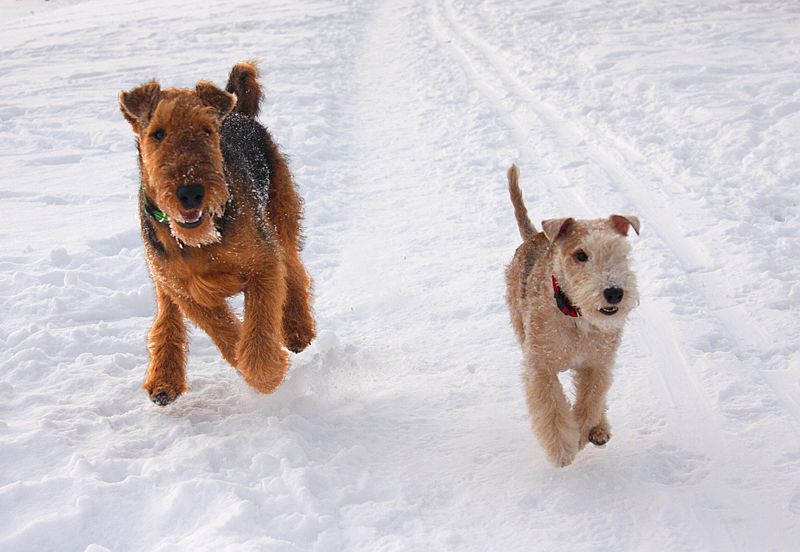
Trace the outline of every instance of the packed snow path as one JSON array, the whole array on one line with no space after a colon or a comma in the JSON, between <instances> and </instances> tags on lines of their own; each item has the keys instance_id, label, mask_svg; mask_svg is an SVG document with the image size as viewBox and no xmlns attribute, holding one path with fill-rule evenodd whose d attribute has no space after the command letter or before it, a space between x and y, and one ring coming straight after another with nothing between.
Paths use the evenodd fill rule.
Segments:
<instances>
[{"instance_id":1,"label":"packed snow path","mask_svg":"<svg viewBox=\"0 0 800 552\"><path fill-rule=\"evenodd\" d=\"M206 6L193 2L119 1L1 2L0 196L3 206L0 247L0 550L793 550L800 541L800 326L800 212L800 8L792 3L539 1L229 1ZM306 206L306 261L315 281L319 339L293 361L289 378L273 396L258 396L242 382L201 331L193 334L188 372L191 391L164 410L151 404L141 386L147 358L144 339L155 309L136 219L137 170L133 137L117 109L117 93L155 76L165 85L189 86L204 78L222 84L231 65L245 58L260 59L268 92L261 117L289 155ZM588 447L567 470L550 468L531 434L519 376L521 359L504 304L503 269L519 243L503 171L517 161L533 219L630 213L643 219L642 237L632 239L643 301L628 323L609 403L614 437L604 449Z\"/></svg>"}]
</instances>

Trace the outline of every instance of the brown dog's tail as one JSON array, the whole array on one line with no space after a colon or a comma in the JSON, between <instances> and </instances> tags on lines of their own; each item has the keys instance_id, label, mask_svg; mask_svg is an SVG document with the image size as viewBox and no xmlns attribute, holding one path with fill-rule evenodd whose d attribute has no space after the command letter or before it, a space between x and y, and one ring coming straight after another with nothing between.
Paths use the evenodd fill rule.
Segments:
<instances>
[{"instance_id":1,"label":"brown dog's tail","mask_svg":"<svg viewBox=\"0 0 800 552\"><path fill-rule=\"evenodd\" d=\"M255 62L250 60L236 64L231 70L225 91L236 94L237 101L234 111L240 113L249 117L254 118L259 114L260 102L263 96L262 88L258 82L259 71Z\"/></svg>"},{"instance_id":2,"label":"brown dog's tail","mask_svg":"<svg viewBox=\"0 0 800 552\"><path fill-rule=\"evenodd\" d=\"M537 231L529 219L527 209L524 203L521 190L519 184L519 171L516 165L512 163L507 172L509 193L511 198L518 227L521 236L524 242Z\"/></svg>"}]
</instances>

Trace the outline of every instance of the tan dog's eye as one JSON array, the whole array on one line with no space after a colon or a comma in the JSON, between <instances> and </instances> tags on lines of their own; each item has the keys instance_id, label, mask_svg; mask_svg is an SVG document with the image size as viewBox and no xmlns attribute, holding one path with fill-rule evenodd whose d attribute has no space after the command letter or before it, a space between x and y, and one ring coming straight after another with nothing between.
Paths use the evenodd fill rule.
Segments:
<instances>
[{"instance_id":1,"label":"tan dog's eye","mask_svg":"<svg viewBox=\"0 0 800 552\"><path fill-rule=\"evenodd\" d=\"M166 132L162 129L160 128L151 133L151 137L156 141L160 142L161 141L165 138L166 134Z\"/></svg>"},{"instance_id":2,"label":"tan dog's eye","mask_svg":"<svg viewBox=\"0 0 800 552\"><path fill-rule=\"evenodd\" d=\"M578 251L574 254L574 258L578 261L583 263L587 261L588 260L588 256L585 252L581 250L582 251Z\"/></svg>"}]
</instances>

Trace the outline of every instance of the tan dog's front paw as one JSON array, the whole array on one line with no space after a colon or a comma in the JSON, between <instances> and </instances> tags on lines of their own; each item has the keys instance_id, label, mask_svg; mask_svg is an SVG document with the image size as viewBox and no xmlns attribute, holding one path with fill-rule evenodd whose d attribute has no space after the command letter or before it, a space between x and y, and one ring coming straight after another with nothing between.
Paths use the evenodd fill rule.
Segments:
<instances>
[{"instance_id":1,"label":"tan dog's front paw","mask_svg":"<svg viewBox=\"0 0 800 552\"><path fill-rule=\"evenodd\" d=\"M578 451L573 452L565 452L558 458L554 460L554 464L558 467L562 468L566 467L572 463Z\"/></svg>"},{"instance_id":2,"label":"tan dog's front paw","mask_svg":"<svg viewBox=\"0 0 800 552\"><path fill-rule=\"evenodd\" d=\"M552 464L557 467L562 468L571 464L579 451L579 434L574 432L556 441L553 446L548 448L547 453L549 459Z\"/></svg>"},{"instance_id":3,"label":"tan dog's front paw","mask_svg":"<svg viewBox=\"0 0 800 552\"><path fill-rule=\"evenodd\" d=\"M550 462L556 467L562 468L567 466L571 464L576 456L578 451L577 446L569 450L563 449L549 456Z\"/></svg>"}]
</instances>

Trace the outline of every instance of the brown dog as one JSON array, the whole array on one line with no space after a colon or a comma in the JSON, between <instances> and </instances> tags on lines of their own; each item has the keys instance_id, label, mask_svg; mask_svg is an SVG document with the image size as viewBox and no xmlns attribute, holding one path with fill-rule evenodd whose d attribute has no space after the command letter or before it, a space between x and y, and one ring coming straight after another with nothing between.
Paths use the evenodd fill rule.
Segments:
<instances>
[{"instance_id":1,"label":"brown dog","mask_svg":"<svg viewBox=\"0 0 800 552\"><path fill-rule=\"evenodd\" d=\"M552 463L561 467L569 464L588 441L601 447L612 437L606 414L606 396L612 380L611 372L627 314L638 304L636 279L628 264L629 245L625 239L630 226L639 234L639 222L637 217L614 215L606 219L578 220L567 218L542 221L543 232L536 232L528 216L519 186L517 166L512 165L508 171L508 185L522 241L506 271L507 299L513 326L523 350L526 367L523 377L534 431ZM558 378L558 373L570 369L574 372L576 396L571 409Z\"/></svg>"},{"instance_id":2,"label":"brown dog","mask_svg":"<svg viewBox=\"0 0 800 552\"><path fill-rule=\"evenodd\" d=\"M184 318L188 318L209 334L226 360L240 371L246 381L259 392L270 393L280 384L288 367L288 348L299 353L315 337L315 325L310 304L310 279L299 257L301 206L288 166L267 130L255 120L262 94L255 65L247 61L233 67L225 91L208 82L199 82L194 89L161 88L155 80L119 95L122 114L131 125L136 136L141 177L139 212L146 257L155 284L158 311L147 341L151 359L144 386L155 404L167 405L188 389L185 372L187 337ZM228 305L227 298L244 291L244 321L240 321Z\"/></svg>"}]
</instances>

